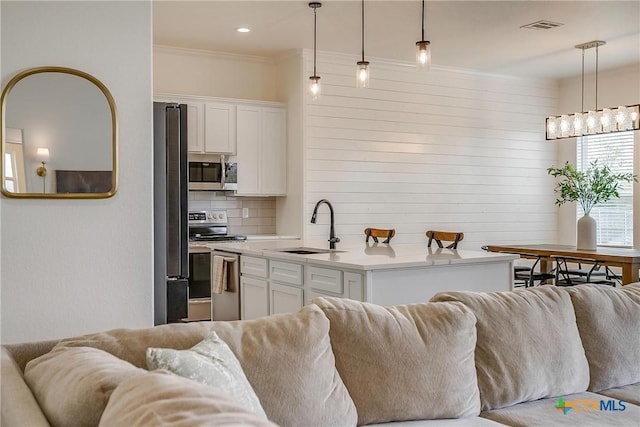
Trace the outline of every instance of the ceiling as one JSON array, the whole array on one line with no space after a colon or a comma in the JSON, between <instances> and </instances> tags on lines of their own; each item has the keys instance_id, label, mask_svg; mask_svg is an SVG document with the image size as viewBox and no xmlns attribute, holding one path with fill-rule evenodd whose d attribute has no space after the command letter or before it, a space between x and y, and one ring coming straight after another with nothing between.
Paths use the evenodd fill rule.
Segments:
<instances>
[{"instance_id":1,"label":"ceiling","mask_svg":"<svg viewBox=\"0 0 640 427\"><path fill-rule=\"evenodd\" d=\"M574 45L594 40L604 40L607 44L599 48L599 71L640 62L640 0L623 1L427 1L425 8L425 38L431 41L434 66L448 66L524 77L563 78L581 74L581 53ZM313 48L313 12L306 1L242 1L157 1L153 3L154 44L176 47L272 57L292 48ZM420 40L421 22L421 1L367 0L365 4L365 56L414 62L416 41ZM317 12L318 28L317 50L361 55L361 2L356 0L324 0ZM553 21L564 25L548 30L523 29L519 27L540 20ZM585 71L595 70L595 48L585 53ZM248 26L253 30L246 34L235 32L236 27Z\"/></svg>"}]
</instances>

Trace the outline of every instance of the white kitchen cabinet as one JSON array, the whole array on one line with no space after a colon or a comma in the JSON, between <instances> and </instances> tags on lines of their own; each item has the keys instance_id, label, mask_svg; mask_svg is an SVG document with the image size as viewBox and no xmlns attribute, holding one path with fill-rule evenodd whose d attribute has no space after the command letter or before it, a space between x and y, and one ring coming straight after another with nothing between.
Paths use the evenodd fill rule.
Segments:
<instances>
[{"instance_id":1,"label":"white kitchen cabinet","mask_svg":"<svg viewBox=\"0 0 640 427\"><path fill-rule=\"evenodd\" d=\"M324 268L311 265L305 265L304 296L304 304L308 303L317 297L326 296L348 298L360 301L364 301L364 282L362 274L336 269Z\"/></svg>"},{"instance_id":2,"label":"white kitchen cabinet","mask_svg":"<svg viewBox=\"0 0 640 427\"><path fill-rule=\"evenodd\" d=\"M204 153L205 130L204 117L205 112L204 103L195 103L189 102L187 105L187 130L188 152L193 153Z\"/></svg>"},{"instance_id":3,"label":"white kitchen cabinet","mask_svg":"<svg viewBox=\"0 0 640 427\"><path fill-rule=\"evenodd\" d=\"M269 304L268 281L249 277L242 275L240 280L241 296L241 320L255 319L261 317L269 315Z\"/></svg>"},{"instance_id":4,"label":"white kitchen cabinet","mask_svg":"<svg viewBox=\"0 0 640 427\"><path fill-rule=\"evenodd\" d=\"M270 314L279 314L296 312L302 308L303 304L303 289L299 287L290 286L272 282L269 282L269 306Z\"/></svg>"},{"instance_id":5,"label":"white kitchen cabinet","mask_svg":"<svg viewBox=\"0 0 640 427\"><path fill-rule=\"evenodd\" d=\"M295 312L303 307L303 290L302 286L303 266L299 264L284 262L249 256L241 256L240 260L241 278L241 319L252 319L270 314L277 314Z\"/></svg>"},{"instance_id":6,"label":"white kitchen cabinet","mask_svg":"<svg viewBox=\"0 0 640 427\"><path fill-rule=\"evenodd\" d=\"M238 195L286 195L286 151L287 147L286 108L247 105L237 105L237 160L239 165L238 170Z\"/></svg>"},{"instance_id":7,"label":"white kitchen cabinet","mask_svg":"<svg viewBox=\"0 0 640 427\"><path fill-rule=\"evenodd\" d=\"M204 153L236 154L236 105L229 103L205 102L204 107Z\"/></svg>"}]
</instances>

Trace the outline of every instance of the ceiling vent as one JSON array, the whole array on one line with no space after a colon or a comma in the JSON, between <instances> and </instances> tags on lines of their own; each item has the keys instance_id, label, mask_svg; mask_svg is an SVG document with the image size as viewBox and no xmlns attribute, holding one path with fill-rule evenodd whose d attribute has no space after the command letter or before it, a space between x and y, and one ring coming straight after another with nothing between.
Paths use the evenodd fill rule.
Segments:
<instances>
[{"instance_id":1,"label":"ceiling vent","mask_svg":"<svg viewBox=\"0 0 640 427\"><path fill-rule=\"evenodd\" d=\"M546 20L541 20L519 27L521 28L539 30L546 30L554 28L563 25L562 23L558 23Z\"/></svg>"}]
</instances>

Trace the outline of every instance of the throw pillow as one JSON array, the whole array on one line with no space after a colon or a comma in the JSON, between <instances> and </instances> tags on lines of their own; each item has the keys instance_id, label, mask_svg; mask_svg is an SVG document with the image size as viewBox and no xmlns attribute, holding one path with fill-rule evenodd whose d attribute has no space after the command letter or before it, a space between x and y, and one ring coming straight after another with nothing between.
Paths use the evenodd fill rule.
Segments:
<instances>
[{"instance_id":1,"label":"throw pillow","mask_svg":"<svg viewBox=\"0 0 640 427\"><path fill-rule=\"evenodd\" d=\"M157 370L125 381L119 385L113 393L100 420L100 427L126 426L133 427L167 426L176 427L241 426L256 427L275 427L275 425L245 408L220 390L206 386L163 370Z\"/></svg>"},{"instance_id":2,"label":"throw pillow","mask_svg":"<svg viewBox=\"0 0 640 427\"><path fill-rule=\"evenodd\" d=\"M506 292L492 292L488 293L463 291L437 293L431 301L452 301L463 302L477 317L477 343L475 353L478 382L483 410L490 410L538 399L567 395L586 391L589 381L589 369L578 331L575 315L568 291L552 286L543 286Z\"/></svg>"},{"instance_id":3,"label":"throw pillow","mask_svg":"<svg viewBox=\"0 0 640 427\"><path fill-rule=\"evenodd\" d=\"M640 382L640 285L625 285L621 290L599 285L581 285L569 289L575 312L579 331L589 365L590 375L589 390L595 392Z\"/></svg>"},{"instance_id":4,"label":"throw pillow","mask_svg":"<svg viewBox=\"0 0 640 427\"><path fill-rule=\"evenodd\" d=\"M254 391L248 381L236 357L226 344L212 331L208 337L188 350L180 350L157 348L148 348L147 353L147 363L149 369L165 369L178 375L198 382L205 385L222 389L244 407L266 419L266 415Z\"/></svg>"},{"instance_id":5,"label":"throw pillow","mask_svg":"<svg viewBox=\"0 0 640 427\"><path fill-rule=\"evenodd\" d=\"M146 372L106 352L92 348L78 347L70 348L60 347L31 361L26 365L24 377L51 425L55 427L64 427L72 425L85 426L97 426L111 394L121 381Z\"/></svg>"},{"instance_id":6,"label":"throw pillow","mask_svg":"<svg viewBox=\"0 0 640 427\"><path fill-rule=\"evenodd\" d=\"M478 415L480 411L480 402L474 362L474 350L476 342L475 319L472 313L459 303L426 303L387 307L340 298L320 297L311 302L321 308L330 321L329 335L336 360L336 366L357 408L358 425L398 421L465 417Z\"/></svg>"}]
</instances>

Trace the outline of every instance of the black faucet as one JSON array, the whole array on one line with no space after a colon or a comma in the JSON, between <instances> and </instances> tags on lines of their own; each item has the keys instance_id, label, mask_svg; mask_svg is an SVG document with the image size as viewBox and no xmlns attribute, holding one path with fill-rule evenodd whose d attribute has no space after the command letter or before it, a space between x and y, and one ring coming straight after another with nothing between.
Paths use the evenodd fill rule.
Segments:
<instances>
[{"instance_id":1,"label":"black faucet","mask_svg":"<svg viewBox=\"0 0 640 427\"><path fill-rule=\"evenodd\" d=\"M330 227L329 246L330 250L336 250L336 243L341 241L339 238L335 236L334 221L334 211L332 206L330 202L326 199L322 199L317 202L315 206L312 214L311 223L316 223L317 211L319 206L324 203L329 207L330 211Z\"/></svg>"}]
</instances>

